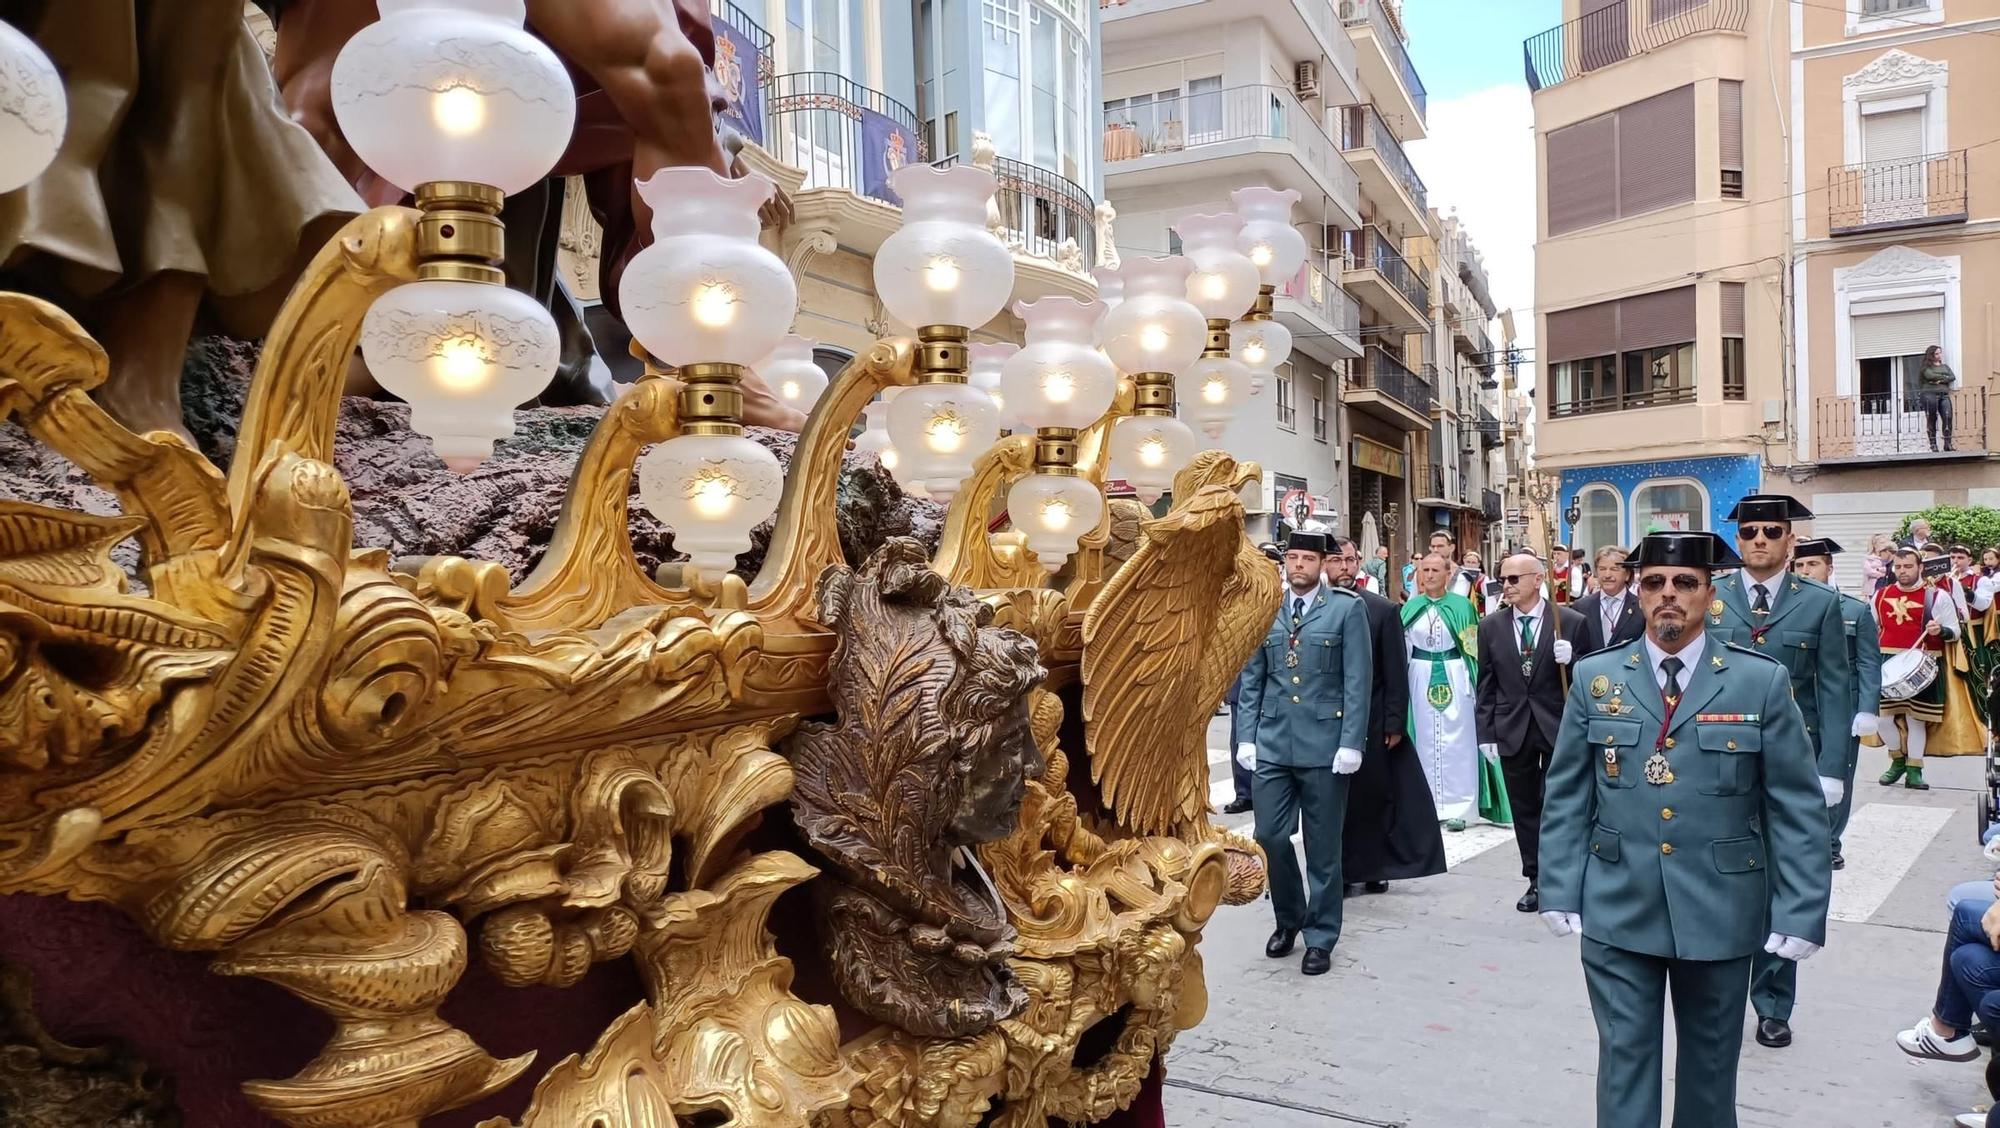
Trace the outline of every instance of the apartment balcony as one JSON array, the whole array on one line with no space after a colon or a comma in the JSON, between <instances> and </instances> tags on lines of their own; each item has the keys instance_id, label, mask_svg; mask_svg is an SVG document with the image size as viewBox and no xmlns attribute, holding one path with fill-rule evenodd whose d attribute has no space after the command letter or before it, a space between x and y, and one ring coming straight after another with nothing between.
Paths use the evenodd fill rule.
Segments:
<instances>
[{"instance_id":1,"label":"apartment balcony","mask_svg":"<svg viewBox=\"0 0 2000 1128\"><path fill-rule=\"evenodd\" d=\"M1274 301L1274 317L1294 333L1294 349L1329 364L1362 356L1359 302L1338 285L1338 268L1324 257L1308 261L1294 278L1279 286Z\"/></svg>"},{"instance_id":2,"label":"apartment balcony","mask_svg":"<svg viewBox=\"0 0 2000 1128\"><path fill-rule=\"evenodd\" d=\"M1433 387L1380 345L1367 345L1361 358L1351 362L1342 398L1352 408L1407 431L1415 432L1429 430Z\"/></svg>"},{"instance_id":3,"label":"apartment balcony","mask_svg":"<svg viewBox=\"0 0 2000 1128\"><path fill-rule=\"evenodd\" d=\"M1499 492L1489 489L1483 489L1481 493L1481 503L1480 510L1483 520L1490 524L1501 522L1504 516L1503 499Z\"/></svg>"},{"instance_id":4,"label":"apartment balcony","mask_svg":"<svg viewBox=\"0 0 2000 1128\"><path fill-rule=\"evenodd\" d=\"M1487 450L1495 449L1501 445L1502 439L1500 420L1489 410L1482 405L1477 412L1478 430L1482 447Z\"/></svg>"},{"instance_id":5,"label":"apartment balcony","mask_svg":"<svg viewBox=\"0 0 2000 1128\"><path fill-rule=\"evenodd\" d=\"M1965 149L1940 154L1895 161L1870 162L1833 168L1828 173L1827 212L1829 235L1838 236L1961 223L1968 219L1968 192Z\"/></svg>"},{"instance_id":6,"label":"apartment balcony","mask_svg":"<svg viewBox=\"0 0 2000 1128\"><path fill-rule=\"evenodd\" d=\"M1065 261L1073 259L1084 271L1097 262L1096 203L1085 189L1061 175L1034 165L1004 157L996 157L993 170L996 180L995 202L1005 231L1004 239L1018 252L1037 258ZM938 168L959 164L961 157L954 155L932 162Z\"/></svg>"},{"instance_id":7,"label":"apartment balcony","mask_svg":"<svg viewBox=\"0 0 2000 1128\"><path fill-rule=\"evenodd\" d=\"M1439 370L1434 363L1423 363L1416 370L1419 379L1436 392L1449 386L1441 379ZM1454 409L1454 405L1447 402L1449 397L1442 394L1434 394L1430 400L1429 417L1434 423L1443 420L1446 414Z\"/></svg>"},{"instance_id":8,"label":"apartment balcony","mask_svg":"<svg viewBox=\"0 0 2000 1128\"><path fill-rule=\"evenodd\" d=\"M1542 90L1693 36L1711 32L1743 33L1751 0L1621 0L1602 9L1530 37L1523 45L1526 80L1532 92Z\"/></svg>"},{"instance_id":9,"label":"apartment balcony","mask_svg":"<svg viewBox=\"0 0 2000 1128\"><path fill-rule=\"evenodd\" d=\"M800 190L838 189L900 210L900 203L887 184L890 170L924 158L914 113L897 100L834 72L797 72L775 75L770 86L769 111L771 134L765 146L778 160L807 173Z\"/></svg>"},{"instance_id":10,"label":"apartment balcony","mask_svg":"<svg viewBox=\"0 0 2000 1128\"><path fill-rule=\"evenodd\" d=\"M1108 121L1104 138L1104 173L1108 192L1170 184L1198 176L1298 190L1312 211L1322 198L1332 201L1334 212L1326 220L1349 228L1359 226L1359 181L1340 151L1288 87L1253 85L1176 96L1123 110Z\"/></svg>"},{"instance_id":11,"label":"apartment balcony","mask_svg":"<svg viewBox=\"0 0 2000 1128\"><path fill-rule=\"evenodd\" d=\"M1922 405L1899 394L1819 396L1814 405L1814 447L1819 463L1927 462L1984 459L1987 455L1987 396L1979 389L1961 388L1949 394L1954 416L1952 451L1934 449Z\"/></svg>"},{"instance_id":12,"label":"apartment balcony","mask_svg":"<svg viewBox=\"0 0 2000 1128\"><path fill-rule=\"evenodd\" d=\"M1363 198L1375 204L1374 213L1413 230L1425 228L1427 217L1427 191L1398 139L1372 104L1345 106L1337 110L1342 149L1359 178Z\"/></svg>"},{"instance_id":13,"label":"apartment balcony","mask_svg":"<svg viewBox=\"0 0 2000 1128\"><path fill-rule=\"evenodd\" d=\"M1480 313L1476 311L1453 322L1454 347L1470 357L1472 364L1480 370L1483 376L1490 377L1494 374L1496 367L1495 349Z\"/></svg>"},{"instance_id":14,"label":"apartment balcony","mask_svg":"<svg viewBox=\"0 0 2000 1128\"><path fill-rule=\"evenodd\" d=\"M1426 137L1427 94L1407 50L1398 6L1386 0L1340 0L1341 19L1355 45L1358 74L1376 104L1384 109L1386 118L1402 140L1409 141Z\"/></svg>"},{"instance_id":15,"label":"apartment balcony","mask_svg":"<svg viewBox=\"0 0 2000 1128\"><path fill-rule=\"evenodd\" d=\"M1433 462L1415 465L1415 479L1411 485L1418 505L1436 508L1453 506L1456 502L1448 495L1443 464Z\"/></svg>"},{"instance_id":16,"label":"apartment balcony","mask_svg":"<svg viewBox=\"0 0 2000 1128\"><path fill-rule=\"evenodd\" d=\"M1098 0L1104 44L1108 46L1192 32L1213 31L1218 37L1224 27L1244 20L1259 21L1272 30L1277 42L1291 44L1313 43L1313 48L1298 53L1307 57L1324 57L1329 63L1315 68L1319 95L1327 105L1344 105L1361 99L1356 74L1356 47L1340 23L1331 0L1227 0L1133 0Z\"/></svg>"},{"instance_id":17,"label":"apartment balcony","mask_svg":"<svg viewBox=\"0 0 2000 1128\"><path fill-rule=\"evenodd\" d=\"M1429 289L1421 276L1402 255L1395 241L1371 225L1342 231L1343 267L1342 284L1368 307L1382 314L1381 322L1413 326L1428 324L1430 311Z\"/></svg>"},{"instance_id":18,"label":"apartment balcony","mask_svg":"<svg viewBox=\"0 0 2000 1128\"><path fill-rule=\"evenodd\" d=\"M1459 257L1456 264L1458 276L1469 288L1472 297L1488 319L1497 315L1498 311L1492 298L1487 276L1476 250L1467 247L1465 253Z\"/></svg>"}]
</instances>

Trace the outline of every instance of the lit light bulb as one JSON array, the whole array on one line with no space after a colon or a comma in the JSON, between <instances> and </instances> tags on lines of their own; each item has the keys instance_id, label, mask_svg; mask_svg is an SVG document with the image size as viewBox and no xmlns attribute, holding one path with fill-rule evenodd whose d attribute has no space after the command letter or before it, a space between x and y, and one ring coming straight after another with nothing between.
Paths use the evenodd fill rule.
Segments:
<instances>
[{"instance_id":1,"label":"lit light bulb","mask_svg":"<svg viewBox=\"0 0 2000 1128\"><path fill-rule=\"evenodd\" d=\"M897 467L900 460L894 446L886 445L879 448L877 452L878 460L883 468L893 473Z\"/></svg>"},{"instance_id":2,"label":"lit light bulb","mask_svg":"<svg viewBox=\"0 0 2000 1128\"><path fill-rule=\"evenodd\" d=\"M453 136L466 136L477 132L484 127L487 117L485 97L468 85L455 84L438 93L432 101L432 118L438 128Z\"/></svg>"},{"instance_id":3,"label":"lit light bulb","mask_svg":"<svg viewBox=\"0 0 2000 1128\"><path fill-rule=\"evenodd\" d=\"M955 262L947 258L936 258L925 269L925 283L933 292L948 293L957 290L961 279L961 271Z\"/></svg>"},{"instance_id":4,"label":"lit light bulb","mask_svg":"<svg viewBox=\"0 0 2000 1128\"><path fill-rule=\"evenodd\" d=\"M1008 491L1008 509L1028 546L1044 569L1052 574L1060 570L1077 547L1080 537L1097 527L1104 514L1104 498L1095 485L1080 477L1036 472L1016 481Z\"/></svg>"},{"instance_id":5,"label":"lit light bulb","mask_svg":"<svg viewBox=\"0 0 2000 1128\"><path fill-rule=\"evenodd\" d=\"M1114 427L1111 440L1111 476L1126 481L1133 489L1140 501L1149 506L1156 502L1173 483L1174 474L1188 462L1198 444L1193 432L1186 424L1171 416L1134 416L1119 419Z\"/></svg>"},{"instance_id":6,"label":"lit light bulb","mask_svg":"<svg viewBox=\"0 0 2000 1128\"><path fill-rule=\"evenodd\" d=\"M1213 377L1203 382L1202 391L1202 396L1205 402L1212 404L1223 404L1229 399L1230 385L1227 380L1219 377Z\"/></svg>"},{"instance_id":7,"label":"lit light bulb","mask_svg":"<svg viewBox=\"0 0 2000 1128\"><path fill-rule=\"evenodd\" d=\"M701 325L708 328L722 328L732 323L736 316L737 299L733 288L724 283L708 282L698 286L691 303L693 317Z\"/></svg>"},{"instance_id":8,"label":"lit light bulb","mask_svg":"<svg viewBox=\"0 0 2000 1128\"><path fill-rule=\"evenodd\" d=\"M1259 242L1252 245L1247 252L1252 262L1261 269L1267 267L1272 263L1274 256L1274 250L1269 242Z\"/></svg>"},{"instance_id":9,"label":"lit light bulb","mask_svg":"<svg viewBox=\"0 0 2000 1128\"><path fill-rule=\"evenodd\" d=\"M1051 403L1068 403L1073 399L1075 392L1075 379L1068 371L1051 371L1045 375L1042 382L1043 396Z\"/></svg>"},{"instance_id":10,"label":"lit light bulb","mask_svg":"<svg viewBox=\"0 0 2000 1128\"><path fill-rule=\"evenodd\" d=\"M637 463L641 505L673 530L675 548L689 555L689 566L702 575L713 579L734 568L738 555L751 548L750 530L776 512L784 484L783 470L774 453L744 435L683 434L651 447Z\"/></svg>"},{"instance_id":11,"label":"lit light bulb","mask_svg":"<svg viewBox=\"0 0 2000 1128\"><path fill-rule=\"evenodd\" d=\"M930 449L941 454L955 453L963 447L969 430L966 420L954 410L935 413L926 426L925 441Z\"/></svg>"},{"instance_id":12,"label":"lit light bulb","mask_svg":"<svg viewBox=\"0 0 2000 1128\"><path fill-rule=\"evenodd\" d=\"M1044 499L1038 516L1043 528L1051 532L1059 532L1067 530L1075 517L1073 504L1065 497L1052 497Z\"/></svg>"},{"instance_id":13,"label":"lit light bulb","mask_svg":"<svg viewBox=\"0 0 2000 1128\"><path fill-rule=\"evenodd\" d=\"M721 465L708 464L697 473L689 484L689 497L697 514L705 518L716 518L728 514L735 504L736 481Z\"/></svg>"},{"instance_id":14,"label":"lit light bulb","mask_svg":"<svg viewBox=\"0 0 2000 1128\"><path fill-rule=\"evenodd\" d=\"M441 384L455 391L473 391L484 385L489 377L489 357L485 343L476 336L463 336L447 341L440 347L437 358L437 374Z\"/></svg>"},{"instance_id":15,"label":"lit light bulb","mask_svg":"<svg viewBox=\"0 0 2000 1128\"><path fill-rule=\"evenodd\" d=\"M1142 348L1150 353L1157 353L1167 348L1170 342L1170 336L1164 328L1158 325L1148 324L1140 330L1140 343Z\"/></svg>"},{"instance_id":16,"label":"lit light bulb","mask_svg":"<svg viewBox=\"0 0 2000 1128\"><path fill-rule=\"evenodd\" d=\"M1164 465L1169 453L1168 443L1156 436L1147 438L1138 445L1137 455L1143 465L1148 468L1158 468Z\"/></svg>"},{"instance_id":17,"label":"lit light bulb","mask_svg":"<svg viewBox=\"0 0 2000 1128\"><path fill-rule=\"evenodd\" d=\"M781 395L789 403L796 403L802 395L802 390L798 382L794 380L786 380L781 387Z\"/></svg>"},{"instance_id":18,"label":"lit light bulb","mask_svg":"<svg viewBox=\"0 0 2000 1128\"><path fill-rule=\"evenodd\" d=\"M1267 351L1261 337L1250 337L1242 346L1240 358L1242 362L1254 368L1262 366L1267 356Z\"/></svg>"},{"instance_id":19,"label":"lit light bulb","mask_svg":"<svg viewBox=\"0 0 2000 1128\"><path fill-rule=\"evenodd\" d=\"M1222 299L1229 295L1229 280L1220 274L1212 273L1203 273L1198 284L1200 294L1205 300L1214 301Z\"/></svg>"}]
</instances>

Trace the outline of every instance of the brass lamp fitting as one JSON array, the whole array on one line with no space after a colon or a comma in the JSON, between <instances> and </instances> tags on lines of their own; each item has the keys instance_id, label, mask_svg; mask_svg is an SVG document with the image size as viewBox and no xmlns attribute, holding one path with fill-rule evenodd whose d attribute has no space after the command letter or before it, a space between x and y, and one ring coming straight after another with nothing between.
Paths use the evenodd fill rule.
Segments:
<instances>
[{"instance_id":1,"label":"brass lamp fitting","mask_svg":"<svg viewBox=\"0 0 2000 1128\"><path fill-rule=\"evenodd\" d=\"M1034 470L1038 473L1074 477L1079 475L1076 465L1078 458L1077 431L1069 428L1041 428L1036 431L1034 458Z\"/></svg>"},{"instance_id":2,"label":"brass lamp fitting","mask_svg":"<svg viewBox=\"0 0 2000 1128\"><path fill-rule=\"evenodd\" d=\"M1261 285L1256 299L1242 320L1249 321L1268 321L1273 320L1275 285Z\"/></svg>"},{"instance_id":3,"label":"brass lamp fitting","mask_svg":"<svg viewBox=\"0 0 2000 1128\"><path fill-rule=\"evenodd\" d=\"M1225 358L1231 356L1230 328L1231 322L1225 319L1208 319L1206 345L1201 355L1204 359Z\"/></svg>"},{"instance_id":4,"label":"brass lamp fitting","mask_svg":"<svg viewBox=\"0 0 2000 1128\"><path fill-rule=\"evenodd\" d=\"M682 434L742 436L743 395L740 384L745 369L741 365L717 362L689 364L679 368L678 375L682 382L678 404Z\"/></svg>"},{"instance_id":5,"label":"brass lamp fitting","mask_svg":"<svg viewBox=\"0 0 2000 1128\"><path fill-rule=\"evenodd\" d=\"M969 370L969 355L967 349L969 331L966 327L946 325L921 326L917 332L919 346L914 366L918 384L966 383Z\"/></svg>"},{"instance_id":6,"label":"brass lamp fitting","mask_svg":"<svg viewBox=\"0 0 2000 1128\"><path fill-rule=\"evenodd\" d=\"M467 181L436 181L418 186L415 203L420 212L416 249L420 261L419 276L423 279L505 284L500 265L504 260L504 228L499 216L506 197L498 188Z\"/></svg>"},{"instance_id":7,"label":"brass lamp fitting","mask_svg":"<svg viewBox=\"0 0 2000 1128\"><path fill-rule=\"evenodd\" d=\"M1135 392L1134 414L1140 416L1171 417L1175 410L1175 387L1173 374L1165 372L1140 372L1132 376Z\"/></svg>"}]
</instances>

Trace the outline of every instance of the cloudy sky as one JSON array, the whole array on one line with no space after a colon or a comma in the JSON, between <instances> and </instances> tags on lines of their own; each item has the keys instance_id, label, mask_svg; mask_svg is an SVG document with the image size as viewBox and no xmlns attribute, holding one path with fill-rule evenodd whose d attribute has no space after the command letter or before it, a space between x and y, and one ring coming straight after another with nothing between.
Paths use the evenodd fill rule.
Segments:
<instances>
[{"instance_id":1,"label":"cloudy sky","mask_svg":"<svg viewBox=\"0 0 2000 1128\"><path fill-rule=\"evenodd\" d=\"M1444 216L1455 208L1481 252L1495 301L1503 309L1514 308L1522 345L1533 343L1533 246L1536 224L1535 176L1531 100L1522 73L1521 41L1561 21L1561 0L1403 0L1411 54L1428 93L1428 138L1408 147L1435 208Z\"/></svg>"}]
</instances>

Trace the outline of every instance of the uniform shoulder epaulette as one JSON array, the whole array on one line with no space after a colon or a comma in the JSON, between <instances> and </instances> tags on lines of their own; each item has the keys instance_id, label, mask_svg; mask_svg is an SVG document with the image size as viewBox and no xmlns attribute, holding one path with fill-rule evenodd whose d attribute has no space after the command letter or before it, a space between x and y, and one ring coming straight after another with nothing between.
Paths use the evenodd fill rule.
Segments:
<instances>
[{"instance_id":1,"label":"uniform shoulder epaulette","mask_svg":"<svg viewBox=\"0 0 2000 1128\"><path fill-rule=\"evenodd\" d=\"M1827 583L1805 576L1794 573L1792 578L1796 581L1831 592L1837 595L1843 594L1840 590Z\"/></svg>"},{"instance_id":2,"label":"uniform shoulder epaulette","mask_svg":"<svg viewBox=\"0 0 2000 1128\"><path fill-rule=\"evenodd\" d=\"M1741 646L1733 642L1725 642L1724 646L1734 653L1752 657L1782 667L1783 663L1775 657L1754 648Z\"/></svg>"},{"instance_id":3,"label":"uniform shoulder epaulette","mask_svg":"<svg viewBox=\"0 0 2000 1128\"><path fill-rule=\"evenodd\" d=\"M1328 586L1325 590L1332 593L1336 593L1348 598L1359 599L1360 595L1358 590L1335 586Z\"/></svg>"}]
</instances>

